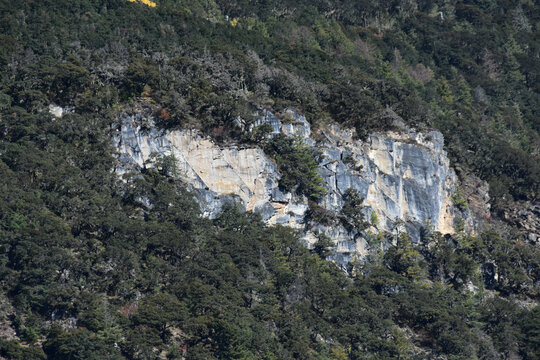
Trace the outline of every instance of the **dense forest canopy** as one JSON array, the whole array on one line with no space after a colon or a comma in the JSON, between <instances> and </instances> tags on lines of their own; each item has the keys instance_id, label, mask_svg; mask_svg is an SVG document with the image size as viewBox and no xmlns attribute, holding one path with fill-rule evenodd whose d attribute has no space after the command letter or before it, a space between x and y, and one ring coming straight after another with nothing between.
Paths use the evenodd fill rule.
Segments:
<instances>
[{"instance_id":1,"label":"dense forest canopy","mask_svg":"<svg viewBox=\"0 0 540 360\"><path fill-rule=\"evenodd\" d=\"M114 171L116 160L110 133L117 127L117 115L143 102L158 108L156 124L165 129L196 128L220 142L261 144L261 135L247 130L263 109L279 112L291 107L306 115L315 130L336 122L355 129L358 137L393 128L389 110L417 129L437 129L443 132L451 162L460 174L473 173L488 181L495 212L515 203L537 200L540 189L539 55L540 17L537 1L466 0L342 1L100 0L0 1L0 283L0 356L9 359L292 359L471 359L540 358L540 310L537 305L540 274L540 251L513 227L502 224L473 238L461 232L447 237L427 231L420 244L413 244L405 233L380 235L393 243L386 252L375 252L366 260L350 264L347 274L327 259L333 251L332 242L322 237L313 249L306 248L292 229L265 226L257 215L230 207L214 220L203 218L190 193L167 166L149 167L141 173L127 173L120 179ZM308 168L317 156L298 144L279 138L263 145L283 170L296 160ZM317 182L304 184L302 192L315 200L320 190ZM59 119L52 116L48 110L51 103L72 110ZM349 226L363 226L366 220L360 217ZM284 185L294 182L284 175Z\"/></svg>"},{"instance_id":2,"label":"dense forest canopy","mask_svg":"<svg viewBox=\"0 0 540 360\"><path fill-rule=\"evenodd\" d=\"M200 126L210 133L224 127L236 137L233 120L238 115L248 120L258 108L293 106L305 112L313 122L337 121L355 127L359 136L390 126L380 119L380 112L389 106L414 127L436 127L446 135L449 151L457 166L476 172L489 181L494 199L537 197L538 191L538 100L538 15L533 2L459 1L418 2L414 1L294 1L161 1L155 8L120 0L116 1L94 1L6 2L2 5L2 81L3 101L36 110L49 102L76 106L79 112L107 109L140 95L145 91L171 114L164 126Z\"/></svg>"}]
</instances>

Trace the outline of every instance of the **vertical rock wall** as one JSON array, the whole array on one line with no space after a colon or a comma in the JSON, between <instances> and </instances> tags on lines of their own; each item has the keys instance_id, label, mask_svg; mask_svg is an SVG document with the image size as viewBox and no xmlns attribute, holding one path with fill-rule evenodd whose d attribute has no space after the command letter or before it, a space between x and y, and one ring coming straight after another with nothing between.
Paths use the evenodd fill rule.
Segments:
<instances>
[{"instance_id":1,"label":"vertical rock wall","mask_svg":"<svg viewBox=\"0 0 540 360\"><path fill-rule=\"evenodd\" d=\"M290 110L285 123L268 111L255 124L269 123L274 132L302 138L307 144L320 150L324 156L319 168L327 193L319 204L325 209L338 214L344 203L344 193L348 188L356 189L364 198L364 212L368 220L374 211L380 223L369 230L373 233L382 231L393 232L397 225L404 226L413 239L419 240L422 227L430 226L441 233L453 233L457 215L462 216L453 205L452 196L456 190L457 178L443 149L443 136L438 132L420 133L404 127L403 131L372 135L364 142L354 139L351 132L335 125L321 132L324 139L316 142L311 138L311 130L306 118ZM365 255L369 248L365 234L347 230L341 225L324 226L307 220L308 201L305 197L281 191L278 186L280 176L276 165L261 149L232 146L221 147L194 130L166 131L156 129L152 124L152 120L139 114L131 115L125 114L120 120L121 126L114 138L119 156L118 172L143 167L153 153L175 157L181 178L190 186L202 207L205 216L214 217L226 202L235 201L246 209L258 212L267 223L287 225L302 230L308 243L316 242L316 234L321 231L336 242L336 260L344 265L354 254Z\"/></svg>"}]
</instances>

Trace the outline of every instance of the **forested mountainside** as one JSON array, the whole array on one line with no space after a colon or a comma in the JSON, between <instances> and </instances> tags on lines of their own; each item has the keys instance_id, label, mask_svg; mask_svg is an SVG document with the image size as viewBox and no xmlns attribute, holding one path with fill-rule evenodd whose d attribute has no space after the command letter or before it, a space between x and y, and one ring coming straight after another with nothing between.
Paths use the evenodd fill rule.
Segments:
<instances>
[{"instance_id":1,"label":"forested mountainside","mask_svg":"<svg viewBox=\"0 0 540 360\"><path fill-rule=\"evenodd\" d=\"M357 1L313 0L239 1L229 0L20 0L0 1L0 359L540 359L540 247L539 213L540 143L539 98L540 15L538 1L452 0ZM305 141L321 144L336 124L355 133L347 146L413 129L420 134L444 134L444 146L458 183L450 199L456 215L453 231L437 232L428 223L414 236L397 222L394 229L380 227L378 217L365 213L364 200L353 188L343 192L343 204L333 212L322 206L328 191L318 167L324 162L324 153ZM180 175L175 157L152 153L139 168L122 168L118 140L127 117L145 120L137 128L165 135L189 130L220 148L255 149L271 159L280 189L306 199L311 220L329 227L342 226L366 241L370 251L337 264L335 240L322 234L308 247L299 229L265 223L259 214L225 203L215 216L205 217L192 189ZM260 119L265 113L289 125L302 113L310 127L310 137L286 137ZM489 188L491 211L474 220L479 225L469 231L463 222L476 200L468 188ZM359 174L363 171L352 155L338 159ZM437 137L424 143L401 138L402 144L420 147L443 142Z\"/></svg>"}]
</instances>

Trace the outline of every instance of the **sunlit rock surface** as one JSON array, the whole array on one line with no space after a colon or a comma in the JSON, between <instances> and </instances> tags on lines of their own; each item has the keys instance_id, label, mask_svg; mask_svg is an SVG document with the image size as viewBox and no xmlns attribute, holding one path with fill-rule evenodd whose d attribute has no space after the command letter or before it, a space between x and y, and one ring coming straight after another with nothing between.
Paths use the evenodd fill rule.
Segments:
<instances>
[{"instance_id":1,"label":"sunlit rock surface","mask_svg":"<svg viewBox=\"0 0 540 360\"><path fill-rule=\"evenodd\" d=\"M270 123L274 134L281 132L288 136L296 136L325 154L319 168L327 193L319 205L338 214L344 203L343 195L348 188L357 189L364 198L366 220L371 219L374 211L379 221L377 225L361 233L346 230L342 225L324 226L307 220L308 201L305 197L281 191L278 186L280 175L276 165L261 149L236 146L219 146L195 130L169 131L160 130L153 126L152 120L139 114L122 116L114 139L119 155L118 173L143 167L153 153L175 157L181 178L189 184L201 206L205 216L214 217L225 203L234 201L247 210L258 212L267 223L286 225L302 230L306 241L312 245L318 232L326 234L336 243L336 261L344 265L355 256L363 257L369 250L368 237L381 231L392 232L401 225L416 242L420 239L422 230L428 227L444 234L453 232L459 215L470 229L473 223L470 215L461 213L453 206L452 197L456 190L457 178L443 149L443 135L435 131L424 134L403 127L403 131L372 135L364 142L354 139L351 131L335 126L322 130L317 142L312 139L310 126L304 117L290 110L283 121L267 111L255 124Z\"/></svg>"},{"instance_id":2,"label":"sunlit rock surface","mask_svg":"<svg viewBox=\"0 0 540 360\"><path fill-rule=\"evenodd\" d=\"M60 118L62 117L66 114L73 113L74 109L74 107L73 106L67 107L61 107L54 104L50 104L48 108L49 113L56 117L56 118Z\"/></svg>"}]
</instances>

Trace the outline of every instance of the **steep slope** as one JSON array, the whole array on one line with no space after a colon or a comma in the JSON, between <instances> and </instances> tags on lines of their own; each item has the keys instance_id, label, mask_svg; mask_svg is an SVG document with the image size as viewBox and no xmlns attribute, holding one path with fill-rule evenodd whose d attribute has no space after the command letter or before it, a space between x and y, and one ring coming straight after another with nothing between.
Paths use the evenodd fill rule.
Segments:
<instances>
[{"instance_id":1,"label":"steep slope","mask_svg":"<svg viewBox=\"0 0 540 360\"><path fill-rule=\"evenodd\" d=\"M540 80L540 8L535 1L483 0L362 0L24 0L0 2L0 359L38 359L266 359L406 359L469 360L538 359L540 318L540 229L538 199L540 192Z\"/></svg>"},{"instance_id":2,"label":"steep slope","mask_svg":"<svg viewBox=\"0 0 540 360\"><path fill-rule=\"evenodd\" d=\"M151 166L152 158L171 156L176 165L178 177L185 181L195 193L205 215L214 218L226 203L236 202L243 209L256 212L269 224L287 225L302 230L306 241L312 245L318 240L317 234L322 233L333 240L337 248L336 260L343 265L353 258L366 256L369 248L368 240L379 232L395 233L402 226L416 243L428 227L443 234L452 234L460 222L471 234L476 223L469 211L460 211L453 201L458 188L456 176L443 149L443 136L435 131L424 134L407 128L396 119L401 128L396 131L370 135L366 141L354 140L352 132L335 125L320 131L319 141L312 140L310 126L304 117L292 111L288 111L289 119L285 124L268 110L254 125L271 124L273 135L281 133L301 140L323 154L318 170L327 193L318 200L318 205L336 217L344 207L346 190L355 189L364 200L362 212L366 219L378 219L376 224L372 223L369 229L346 228L336 220L325 225L309 217L309 202L307 196L288 191L279 186L280 173L275 163L260 148L235 145L219 145L195 130L160 130L155 128L153 113L124 114L119 117L119 130L114 136L121 163L117 173ZM483 207L488 206L485 198Z\"/></svg>"}]
</instances>

